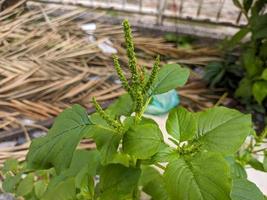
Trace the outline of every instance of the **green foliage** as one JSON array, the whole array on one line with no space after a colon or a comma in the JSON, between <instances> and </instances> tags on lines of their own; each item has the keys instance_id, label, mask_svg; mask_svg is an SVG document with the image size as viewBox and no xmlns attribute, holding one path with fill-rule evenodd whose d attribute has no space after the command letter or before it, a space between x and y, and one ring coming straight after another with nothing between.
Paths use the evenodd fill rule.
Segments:
<instances>
[{"instance_id":1,"label":"green foliage","mask_svg":"<svg viewBox=\"0 0 267 200\"><path fill-rule=\"evenodd\" d=\"M181 107L177 109L173 109L169 114L168 120L167 120L166 124L166 128L169 134L173 136L176 139L182 142L183 141L189 140L193 138L196 134L197 125L195 115L185 109L186 108Z\"/></svg>"},{"instance_id":2,"label":"green foliage","mask_svg":"<svg viewBox=\"0 0 267 200\"><path fill-rule=\"evenodd\" d=\"M28 199L55 200L138 200L143 192L150 196L152 200L229 200L233 198L237 199L242 196L246 189L254 192L248 195L250 199L260 199L261 195L256 186L246 180L244 165L252 163L253 159L252 153L254 149L250 146L245 152L236 153L248 135L253 133L250 115L243 114L235 110L221 107L211 108L205 111L194 113L180 107L171 111L167 120L166 125L169 136L168 140L175 145L170 146L164 139L163 135L158 125L154 120L146 118L143 115L152 95L166 92L179 86L183 86L188 78L189 70L172 63L159 68L160 61L158 56L150 74L149 74L137 66L129 22L123 21L129 66L132 75L128 81L124 75L117 58L114 59L114 65L127 93L121 97L104 111L94 98L93 103L97 112L88 117L85 109L80 106L75 105L62 112L56 120L48 135L34 140L31 145L27 158L27 167L20 167L16 161L7 161L3 169L5 180L3 184L3 190ZM84 138L91 139L96 143L96 149L90 150L77 150L78 143ZM266 164L260 163L263 170ZM263 137L256 140L261 141Z\"/></svg>"},{"instance_id":3,"label":"green foliage","mask_svg":"<svg viewBox=\"0 0 267 200\"><path fill-rule=\"evenodd\" d=\"M91 127L92 123L88 117L85 109L78 105L75 105L71 108L67 109L59 115L54 124L52 128L48 133L47 137L42 137L37 139L32 142L30 147L30 151L27 156L27 163L29 168L38 169L44 169L49 168L53 166L58 172L64 169L68 168L72 158L73 153L76 147L83 136Z\"/></svg>"},{"instance_id":4,"label":"green foliage","mask_svg":"<svg viewBox=\"0 0 267 200\"><path fill-rule=\"evenodd\" d=\"M264 200L264 197L260 190L259 190L255 184L245 179L240 178L238 179L234 179L232 184L231 199L234 200L252 200L250 199L257 200Z\"/></svg>"},{"instance_id":5,"label":"green foliage","mask_svg":"<svg viewBox=\"0 0 267 200\"><path fill-rule=\"evenodd\" d=\"M265 79L266 73L264 71L267 67L266 45L267 35L267 15L264 9L267 4L267 0L233 0L234 4L239 8L242 13L247 19L248 23L243 27L231 38L225 42L224 47L227 52L224 61L215 63L208 66L207 65L205 79L210 83L212 87L217 86L223 86L235 90L235 96L241 99L241 101L247 105L254 104L262 105L267 96L267 80ZM233 63L225 62L229 58L228 53L237 48L238 46L241 50L241 54L238 61ZM243 73L236 73L230 69L234 68L238 71L243 68ZM246 40L242 40L246 37Z\"/></svg>"},{"instance_id":6,"label":"green foliage","mask_svg":"<svg viewBox=\"0 0 267 200\"><path fill-rule=\"evenodd\" d=\"M167 189L170 195L170 198L174 200L178 199L185 200L183 199L198 200L214 200L218 199L223 200L230 200L231 181L228 167L224 159L221 155L207 152L203 152L194 156L184 156L176 160L169 163L165 171L164 175L167 186Z\"/></svg>"}]
</instances>

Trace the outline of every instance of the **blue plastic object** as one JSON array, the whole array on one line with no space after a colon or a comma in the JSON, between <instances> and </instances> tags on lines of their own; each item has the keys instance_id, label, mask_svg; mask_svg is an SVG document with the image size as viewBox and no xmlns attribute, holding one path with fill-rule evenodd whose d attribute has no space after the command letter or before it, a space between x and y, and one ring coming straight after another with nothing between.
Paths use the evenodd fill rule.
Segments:
<instances>
[{"instance_id":1,"label":"blue plastic object","mask_svg":"<svg viewBox=\"0 0 267 200\"><path fill-rule=\"evenodd\" d=\"M152 98L145 112L146 114L159 115L164 114L171 110L173 108L177 106L180 102L180 100L176 90L169 90L171 91L161 94L152 96Z\"/></svg>"}]
</instances>

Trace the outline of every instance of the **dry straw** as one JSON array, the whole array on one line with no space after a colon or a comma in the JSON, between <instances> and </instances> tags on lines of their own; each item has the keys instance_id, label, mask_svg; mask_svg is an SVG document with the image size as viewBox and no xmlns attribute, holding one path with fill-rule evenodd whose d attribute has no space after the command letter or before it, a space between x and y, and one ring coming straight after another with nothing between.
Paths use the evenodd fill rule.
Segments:
<instances>
[{"instance_id":1,"label":"dry straw","mask_svg":"<svg viewBox=\"0 0 267 200\"><path fill-rule=\"evenodd\" d=\"M91 108L91 99L94 95L98 101L106 102L119 96L124 92L117 80L112 64L112 56L102 52L100 46L104 43L112 42L112 46L116 49L123 66L127 62L126 53L123 44L121 27L97 23L97 18L104 13L98 13L92 17L82 17L88 10L77 8L62 13L61 6L38 5L33 8L24 9L23 5L24 1L20 1L17 5L8 8L0 13L0 129L0 133L11 133L16 128L22 128L26 139L30 140L27 128L32 127L46 131L47 129L42 126L42 121L53 118L60 112L71 104L78 103ZM135 41L138 57L138 64L151 67L156 53L168 57L170 62L178 62L187 64L202 65L211 60L218 59L217 52L212 49L196 47L191 50L180 49L172 44L168 44L161 38L143 36L136 34ZM197 110L213 106L214 101L221 97L212 95L197 75L193 73L189 82L180 92L182 103L192 110ZM23 161L29 144L25 144L14 148L0 149L0 164L8 157L15 157ZM95 23L97 28L89 35L80 28L82 24ZM25 119L34 120L30 123L25 123Z\"/></svg>"}]
</instances>

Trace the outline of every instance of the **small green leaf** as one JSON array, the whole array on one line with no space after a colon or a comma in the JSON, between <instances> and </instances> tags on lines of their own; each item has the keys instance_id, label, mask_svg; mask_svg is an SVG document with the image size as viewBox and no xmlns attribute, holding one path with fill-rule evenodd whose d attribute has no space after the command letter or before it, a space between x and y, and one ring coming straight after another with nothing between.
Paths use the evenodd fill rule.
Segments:
<instances>
[{"instance_id":1,"label":"small green leaf","mask_svg":"<svg viewBox=\"0 0 267 200\"><path fill-rule=\"evenodd\" d=\"M255 184L243 178L239 178L241 179L233 179L233 183L231 194L231 199L234 200L264 200L264 197L262 193L257 187Z\"/></svg>"},{"instance_id":2,"label":"small green leaf","mask_svg":"<svg viewBox=\"0 0 267 200\"><path fill-rule=\"evenodd\" d=\"M123 165L117 164L111 164L104 167L103 168L100 174L100 199L103 200L117 200L128 199L124 197L131 197L133 191L137 185L141 172L141 170L137 168L129 167L124 167Z\"/></svg>"},{"instance_id":3,"label":"small green leaf","mask_svg":"<svg viewBox=\"0 0 267 200\"><path fill-rule=\"evenodd\" d=\"M192 139L196 133L196 121L193 113L192 113L188 111L184 108L180 106L179 108L175 109L172 110L169 114L166 124L166 128L168 133L176 139L180 141L180 142Z\"/></svg>"},{"instance_id":4,"label":"small green leaf","mask_svg":"<svg viewBox=\"0 0 267 200\"><path fill-rule=\"evenodd\" d=\"M230 190L231 186L230 182L229 169L227 164L223 157L220 154L204 152L191 157L182 157L176 160L169 163L165 171L164 176L166 186L170 196L170 199L175 200L219 200L230 200Z\"/></svg>"},{"instance_id":5,"label":"small green leaf","mask_svg":"<svg viewBox=\"0 0 267 200\"><path fill-rule=\"evenodd\" d=\"M197 132L197 136L198 140L202 142L202 147L207 150L210 151L218 152L226 154L231 154L236 152L243 143L245 139L252 131L252 127L251 116L240 112L233 109L222 107L215 107L202 112L196 113L198 123Z\"/></svg>"},{"instance_id":6,"label":"small green leaf","mask_svg":"<svg viewBox=\"0 0 267 200\"><path fill-rule=\"evenodd\" d=\"M166 64L161 68L155 81L153 85L152 86L151 93L155 95L155 94L159 94L167 92L172 89L183 86L186 82L189 76L190 71L189 69L180 67L180 65L176 64Z\"/></svg>"},{"instance_id":7,"label":"small green leaf","mask_svg":"<svg viewBox=\"0 0 267 200\"><path fill-rule=\"evenodd\" d=\"M258 81L253 84L253 89L252 87L253 94L258 103L261 104L263 100L267 97L267 81Z\"/></svg>"},{"instance_id":8,"label":"small green leaf","mask_svg":"<svg viewBox=\"0 0 267 200\"><path fill-rule=\"evenodd\" d=\"M162 134L157 124L151 123L147 123L149 124L142 124L136 125L130 128L124 135L123 142L123 146L122 146L124 151L129 154L136 157L138 159L147 159L154 155L159 149L162 142Z\"/></svg>"},{"instance_id":9,"label":"small green leaf","mask_svg":"<svg viewBox=\"0 0 267 200\"><path fill-rule=\"evenodd\" d=\"M20 182L16 191L16 194L19 196L24 196L30 193L33 189L34 179L34 175L32 174L27 175L21 182Z\"/></svg>"},{"instance_id":10,"label":"small green leaf","mask_svg":"<svg viewBox=\"0 0 267 200\"><path fill-rule=\"evenodd\" d=\"M73 153L81 138L89 131L92 124L88 117L85 109L78 105L75 105L71 107L62 112L57 118L53 126L49 131L47 136L35 139L31 144L29 152L27 156L27 163L29 168L40 169L55 167L56 171L58 172L64 169L68 168L72 158Z\"/></svg>"},{"instance_id":11,"label":"small green leaf","mask_svg":"<svg viewBox=\"0 0 267 200\"><path fill-rule=\"evenodd\" d=\"M38 199L42 199L41 198L44 194L47 188L47 184L44 180L40 180L35 183L34 184L34 188L35 194Z\"/></svg>"}]
</instances>

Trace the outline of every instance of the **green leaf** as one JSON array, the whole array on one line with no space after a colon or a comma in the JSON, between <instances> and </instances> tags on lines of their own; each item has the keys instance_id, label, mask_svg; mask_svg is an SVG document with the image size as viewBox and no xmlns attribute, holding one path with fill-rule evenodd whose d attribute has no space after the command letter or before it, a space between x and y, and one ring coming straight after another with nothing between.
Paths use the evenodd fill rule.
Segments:
<instances>
[{"instance_id":1,"label":"green leaf","mask_svg":"<svg viewBox=\"0 0 267 200\"><path fill-rule=\"evenodd\" d=\"M198 140L202 142L202 147L207 150L210 151L218 152L226 154L231 154L236 152L243 143L246 137L252 132L252 128L251 115L244 114L236 110L223 107L215 107L202 112L196 113L198 123L197 132L197 136Z\"/></svg>"},{"instance_id":2,"label":"green leaf","mask_svg":"<svg viewBox=\"0 0 267 200\"><path fill-rule=\"evenodd\" d=\"M72 158L73 153L84 134L88 132L92 124L88 117L85 109L78 105L74 105L61 113L57 118L53 126L49 131L47 136L35 139L31 144L29 152L27 156L27 163L29 168L40 169L55 167L56 171L58 172L64 169L68 168Z\"/></svg>"},{"instance_id":3,"label":"green leaf","mask_svg":"<svg viewBox=\"0 0 267 200\"><path fill-rule=\"evenodd\" d=\"M231 199L234 200L264 200L264 197L262 193L257 187L255 184L245 179L239 178L241 179L233 179L233 183L231 194Z\"/></svg>"},{"instance_id":4,"label":"green leaf","mask_svg":"<svg viewBox=\"0 0 267 200\"><path fill-rule=\"evenodd\" d=\"M250 31L250 29L246 27L245 27L243 28L242 28L236 33L235 34L227 43L227 47L231 49L232 48L234 48L237 44L241 42L241 41Z\"/></svg>"},{"instance_id":5,"label":"green leaf","mask_svg":"<svg viewBox=\"0 0 267 200\"><path fill-rule=\"evenodd\" d=\"M267 94L267 81L258 81L254 83L253 86L252 91L255 98L258 103L261 104L264 99L266 98Z\"/></svg>"},{"instance_id":6,"label":"green leaf","mask_svg":"<svg viewBox=\"0 0 267 200\"><path fill-rule=\"evenodd\" d=\"M3 168L1 170L4 174L10 171L15 172L17 171L18 167L18 160L14 159L9 159L5 161L4 164Z\"/></svg>"},{"instance_id":7,"label":"green leaf","mask_svg":"<svg viewBox=\"0 0 267 200\"><path fill-rule=\"evenodd\" d=\"M236 161L233 156L229 156L225 158L229 165L231 173L231 177L234 178L247 178L247 174L244 168L240 163L236 162Z\"/></svg>"},{"instance_id":8,"label":"green leaf","mask_svg":"<svg viewBox=\"0 0 267 200\"><path fill-rule=\"evenodd\" d=\"M267 152L265 152L263 163L264 170L267 172Z\"/></svg>"},{"instance_id":9,"label":"green leaf","mask_svg":"<svg viewBox=\"0 0 267 200\"><path fill-rule=\"evenodd\" d=\"M34 188L35 194L38 199L41 199L45 192L47 188L47 184L44 180L40 180L35 183L34 184Z\"/></svg>"},{"instance_id":10,"label":"green leaf","mask_svg":"<svg viewBox=\"0 0 267 200\"><path fill-rule=\"evenodd\" d=\"M69 178L64 181L61 182L52 189L54 190L49 190L47 191L42 199L43 200L70 200L75 199L76 193L75 182L75 178L71 177L73 178Z\"/></svg>"},{"instance_id":11,"label":"green leaf","mask_svg":"<svg viewBox=\"0 0 267 200\"><path fill-rule=\"evenodd\" d=\"M157 200L169 200L169 197L165 187L163 177L155 168L146 166L142 168L142 171L140 180L140 184L143 188L142 189L144 192L152 197L152 199Z\"/></svg>"},{"instance_id":12,"label":"green leaf","mask_svg":"<svg viewBox=\"0 0 267 200\"><path fill-rule=\"evenodd\" d=\"M100 165L100 156L98 151L96 150L76 150L74 153L69 169L63 171L60 175L53 178L51 180L49 183L48 188L45 194L45 197L48 198L54 193L55 195L60 189L60 191L67 187L71 188L74 187L74 189L80 187L79 177L84 175L95 176L98 168ZM73 185L72 184L72 179L74 180ZM65 184L65 182L69 182ZM71 195L72 193L68 194Z\"/></svg>"},{"instance_id":13,"label":"green leaf","mask_svg":"<svg viewBox=\"0 0 267 200\"><path fill-rule=\"evenodd\" d=\"M169 163L165 171L164 176L167 189L172 200L230 200L230 187L231 187L229 174L229 170L228 166L223 157L220 154L204 152L193 157L182 157L175 161Z\"/></svg>"},{"instance_id":14,"label":"green leaf","mask_svg":"<svg viewBox=\"0 0 267 200\"><path fill-rule=\"evenodd\" d=\"M263 69L262 66L263 66L263 62L261 60L256 54L257 53L255 48L249 48L243 53L242 57L243 65L246 71L246 73L249 78L253 78L260 75Z\"/></svg>"},{"instance_id":15,"label":"green leaf","mask_svg":"<svg viewBox=\"0 0 267 200\"><path fill-rule=\"evenodd\" d=\"M34 175L32 174L27 175L21 182L20 182L16 191L16 194L19 196L24 196L30 193L33 189L34 179Z\"/></svg>"},{"instance_id":16,"label":"green leaf","mask_svg":"<svg viewBox=\"0 0 267 200\"><path fill-rule=\"evenodd\" d=\"M169 146L164 143L163 142L160 146L160 148L156 154L152 156L151 160L153 164L154 163L169 162L178 158L179 156L179 155L176 149Z\"/></svg>"},{"instance_id":17,"label":"green leaf","mask_svg":"<svg viewBox=\"0 0 267 200\"><path fill-rule=\"evenodd\" d=\"M125 116L130 116L132 113L133 103L131 98L129 94L125 94L121 96L110 105L106 111L113 115L118 116L124 115Z\"/></svg>"},{"instance_id":18,"label":"green leaf","mask_svg":"<svg viewBox=\"0 0 267 200\"><path fill-rule=\"evenodd\" d=\"M101 155L101 162L104 166L105 165L109 163L112 163L117 153L117 150L121 140L122 136L123 135L117 134L119 133L114 132L114 130L95 125L93 129L94 131L94 133L93 138L96 143L98 149Z\"/></svg>"},{"instance_id":19,"label":"green leaf","mask_svg":"<svg viewBox=\"0 0 267 200\"><path fill-rule=\"evenodd\" d=\"M134 156L138 159L147 159L155 154L159 149L162 142L162 135L161 131L157 125L153 123L150 123L146 124L142 124L136 125L132 127L124 134L122 147L124 151L130 155Z\"/></svg>"},{"instance_id":20,"label":"green leaf","mask_svg":"<svg viewBox=\"0 0 267 200\"><path fill-rule=\"evenodd\" d=\"M2 187L5 192L10 193L14 193L17 186L21 179L21 174L18 174L14 176L9 175L8 174L3 182Z\"/></svg>"},{"instance_id":21,"label":"green leaf","mask_svg":"<svg viewBox=\"0 0 267 200\"><path fill-rule=\"evenodd\" d=\"M225 65L221 62L211 62L213 63L209 63L205 68L205 73L203 79L209 82L211 88L214 88L216 85L221 83L224 76L226 72L226 70Z\"/></svg>"},{"instance_id":22,"label":"green leaf","mask_svg":"<svg viewBox=\"0 0 267 200\"><path fill-rule=\"evenodd\" d=\"M190 71L189 69L180 67L180 65L176 64L165 64L160 70L156 79L154 83L151 87L151 94L159 94L167 92L172 89L183 86L186 82L189 76Z\"/></svg>"},{"instance_id":23,"label":"green leaf","mask_svg":"<svg viewBox=\"0 0 267 200\"><path fill-rule=\"evenodd\" d=\"M240 98L245 99L249 100L252 96L252 84L253 84L252 80L246 77L244 77L239 83L239 85L235 92L235 96L238 97L242 97Z\"/></svg>"},{"instance_id":24,"label":"green leaf","mask_svg":"<svg viewBox=\"0 0 267 200\"><path fill-rule=\"evenodd\" d=\"M253 34L253 38L254 40L259 39L263 39L267 37L267 27L264 27L266 28L263 28L258 31L257 31ZM266 26L267 26L267 24L265 25Z\"/></svg>"},{"instance_id":25,"label":"green leaf","mask_svg":"<svg viewBox=\"0 0 267 200\"><path fill-rule=\"evenodd\" d=\"M117 164L111 164L104 167L103 168L100 174L100 199L103 200L119 200L128 199L124 197L131 197L133 191L137 185L141 172L141 170L137 168L129 167L124 167L123 165Z\"/></svg>"},{"instance_id":26,"label":"green leaf","mask_svg":"<svg viewBox=\"0 0 267 200\"><path fill-rule=\"evenodd\" d=\"M267 37L267 27L266 29L267 23L267 14L265 14L258 16L254 16L251 21L251 25L253 32L252 36L254 40Z\"/></svg>"},{"instance_id":27,"label":"green leaf","mask_svg":"<svg viewBox=\"0 0 267 200\"><path fill-rule=\"evenodd\" d=\"M264 172L265 170L263 165L264 164L260 162L260 161L253 157L251 157L251 158L248 162L249 165L251 165L251 167L257 170L262 171Z\"/></svg>"},{"instance_id":28,"label":"green leaf","mask_svg":"<svg viewBox=\"0 0 267 200\"><path fill-rule=\"evenodd\" d=\"M196 120L194 114L188 111L184 108L180 106L181 107L172 110L169 114L166 124L166 128L168 133L176 139L180 141L180 142L192 139L196 133Z\"/></svg>"}]
</instances>

